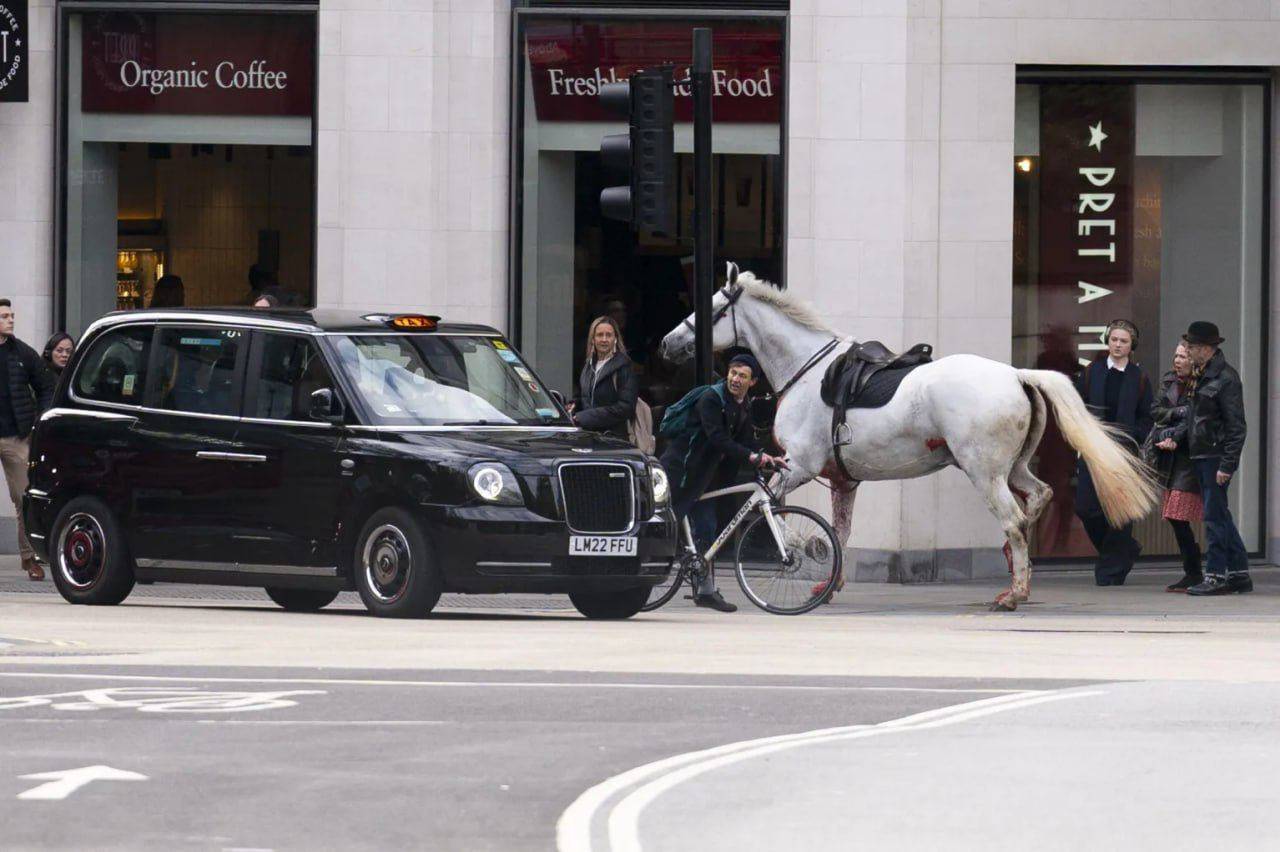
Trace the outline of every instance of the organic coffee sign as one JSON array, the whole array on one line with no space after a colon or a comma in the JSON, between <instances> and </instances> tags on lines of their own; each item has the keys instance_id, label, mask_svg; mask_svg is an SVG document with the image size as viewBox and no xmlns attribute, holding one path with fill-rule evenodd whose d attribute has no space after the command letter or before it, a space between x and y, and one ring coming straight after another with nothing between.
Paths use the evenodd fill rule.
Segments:
<instances>
[{"instance_id":1,"label":"organic coffee sign","mask_svg":"<svg viewBox=\"0 0 1280 852\"><path fill-rule=\"evenodd\" d=\"M315 86L315 21L310 15L159 15L124 12L86 14L82 52L82 108L84 112L306 116L312 114Z\"/></svg>"},{"instance_id":2,"label":"organic coffee sign","mask_svg":"<svg viewBox=\"0 0 1280 852\"><path fill-rule=\"evenodd\" d=\"M29 60L28 37L28 10L26 0L0 0L0 102L26 102L28 98L28 73L27 68Z\"/></svg>"},{"instance_id":3,"label":"organic coffee sign","mask_svg":"<svg viewBox=\"0 0 1280 852\"><path fill-rule=\"evenodd\" d=\"M688 79L694 23L661 21L606 22L548 21L530 23L525 35L537 118L542 121L617 121L619 117L601 108L597 96L602 84L627 80L632 72L668 63L675 65L675 80ZM782 30L775 24L744 22L713 23L713 109L715 122L779 122L783 97ZM674 88L675 115L678 122L692 122L692 88L686 84Z\"/></svg>"}]
</instances>

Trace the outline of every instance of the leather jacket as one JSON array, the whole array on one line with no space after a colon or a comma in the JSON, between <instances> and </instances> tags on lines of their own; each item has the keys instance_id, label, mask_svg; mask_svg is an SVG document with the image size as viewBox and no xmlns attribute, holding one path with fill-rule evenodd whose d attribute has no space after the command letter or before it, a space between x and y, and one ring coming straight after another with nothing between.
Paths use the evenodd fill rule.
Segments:
<instances>
[{"instance_id":1,"label":"leather jacket","mask_svg":"<svg viewBox=\"0 0 1280 852\"><path fill-rule=\"evenodd\" d=\"M1172 370L1162 377L1160 389L1151 411L1154 425L1146 441L1151 453L1144 452L1144 456L1160 473L1165 486L1172 489L1195 493L1199 491L1198 482L1195 471L1190 462L1188 447L1188 435L1190 424L1191 396L1185 391L1179 394L1177 376ZM1170 438L1178 445L1174 451L1156 450L1154 444Z\"/></svg>"},{"instance_id":2,"label":"leather jacket","mask_svg":"<svg viewBox=\"0 0 1280 852\"><path fill-rule=\"evenodd\" d=\"M1218 349L1202 371L1191 399L1191 422L1189 430L1189 451L1193 459L1219 458L1219 471L1233 474L1237 469L1247 432L1242 385L1238 372L1226 362L1223 352Z\"/></svg>"}]
</instances>

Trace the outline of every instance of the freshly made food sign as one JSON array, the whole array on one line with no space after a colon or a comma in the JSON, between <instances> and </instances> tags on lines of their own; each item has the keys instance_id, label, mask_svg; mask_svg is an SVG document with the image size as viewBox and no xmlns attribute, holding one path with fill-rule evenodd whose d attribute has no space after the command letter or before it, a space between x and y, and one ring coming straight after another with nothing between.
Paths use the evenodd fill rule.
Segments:
<instances>
[{"instance_id":1,"label":"freshly made food sign","mask_svg":"<svg viewBox=\"0 0 1280 852\"><path fill-rule=\"evenodd\" d=\"M27 29L28 13L26 1L4 0L0 5L0 102L26 102L28 98L28 83L27 66L28 62Z\"/></svg>"},{"instance_id":2,"label":"freshly made food sign","mask_svg":"<svg viewBox=\"0 0 1280 852\"><path fill-rule=\"evenodd\" d=\"M601 108L597 96L602 84L627 80L634 71L667 63L674 64L676 80L688 79L693 23L660 21L609 22L541 21L527 24L526 43L537 118L542 121L618 121L617 117ZM782 31L775 23L733 22L713 25L713 105L715 122L779 122L783 90ZM676 121L692 121L692 90L690 85L678 85L673 89Z\"/></svg>"},{"instance_id":3,"label":"freshly made food sign","mask_svg":"<svg viewBox=\"0 0 1280 852\"><path fill-rule=\"evenodd\" d=\"M86 15L82 69L82 110L86 112L247 115L310 115L313 109L315 69L315 29L312 17L288 15L222 15L105 13Z\"/></svg>"}]
</instances>

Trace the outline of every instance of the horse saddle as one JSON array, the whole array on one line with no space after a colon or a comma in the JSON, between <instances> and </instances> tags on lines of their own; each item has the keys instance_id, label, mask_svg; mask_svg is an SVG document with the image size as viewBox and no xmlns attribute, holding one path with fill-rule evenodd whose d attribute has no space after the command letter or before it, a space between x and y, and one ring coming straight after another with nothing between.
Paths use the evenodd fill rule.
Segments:
<instances>
[{"instance_id":1,"label":"horse saddle","mask_svg":"<svg viewBox=\"0 0 1280 852\"><path fill-rule=\"evenodd\" d=\"M854 344L835 359L825 372L820 387L820 395L823 402L833 407L832 434L834 447L849 443L848 427L845 421L845 411L854 408L878 408L888 403L907 374L916 368L931 361L932 346L919 343L903 354L894 353L877 340ZM837 452L836 459L845 474L844 467Z\"/></svg>"}]
</instances>

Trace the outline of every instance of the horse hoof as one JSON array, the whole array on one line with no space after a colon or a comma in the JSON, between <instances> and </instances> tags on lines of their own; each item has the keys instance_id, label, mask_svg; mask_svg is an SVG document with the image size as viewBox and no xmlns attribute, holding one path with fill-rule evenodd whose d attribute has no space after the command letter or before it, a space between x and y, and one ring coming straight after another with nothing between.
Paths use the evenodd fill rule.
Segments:
<instances>
[{"instance_id":1,"label":"horse hoof","mask_svg":"<svg viewBox=\"0 0 1280 852\"><path fill-rule=\"evenodd\" d=\"M989 608L990 611L1015 611L1017 608L1017 599L1011 594L1006 592L998 596L992 603Z\"/></svg>"}]
</instances>

